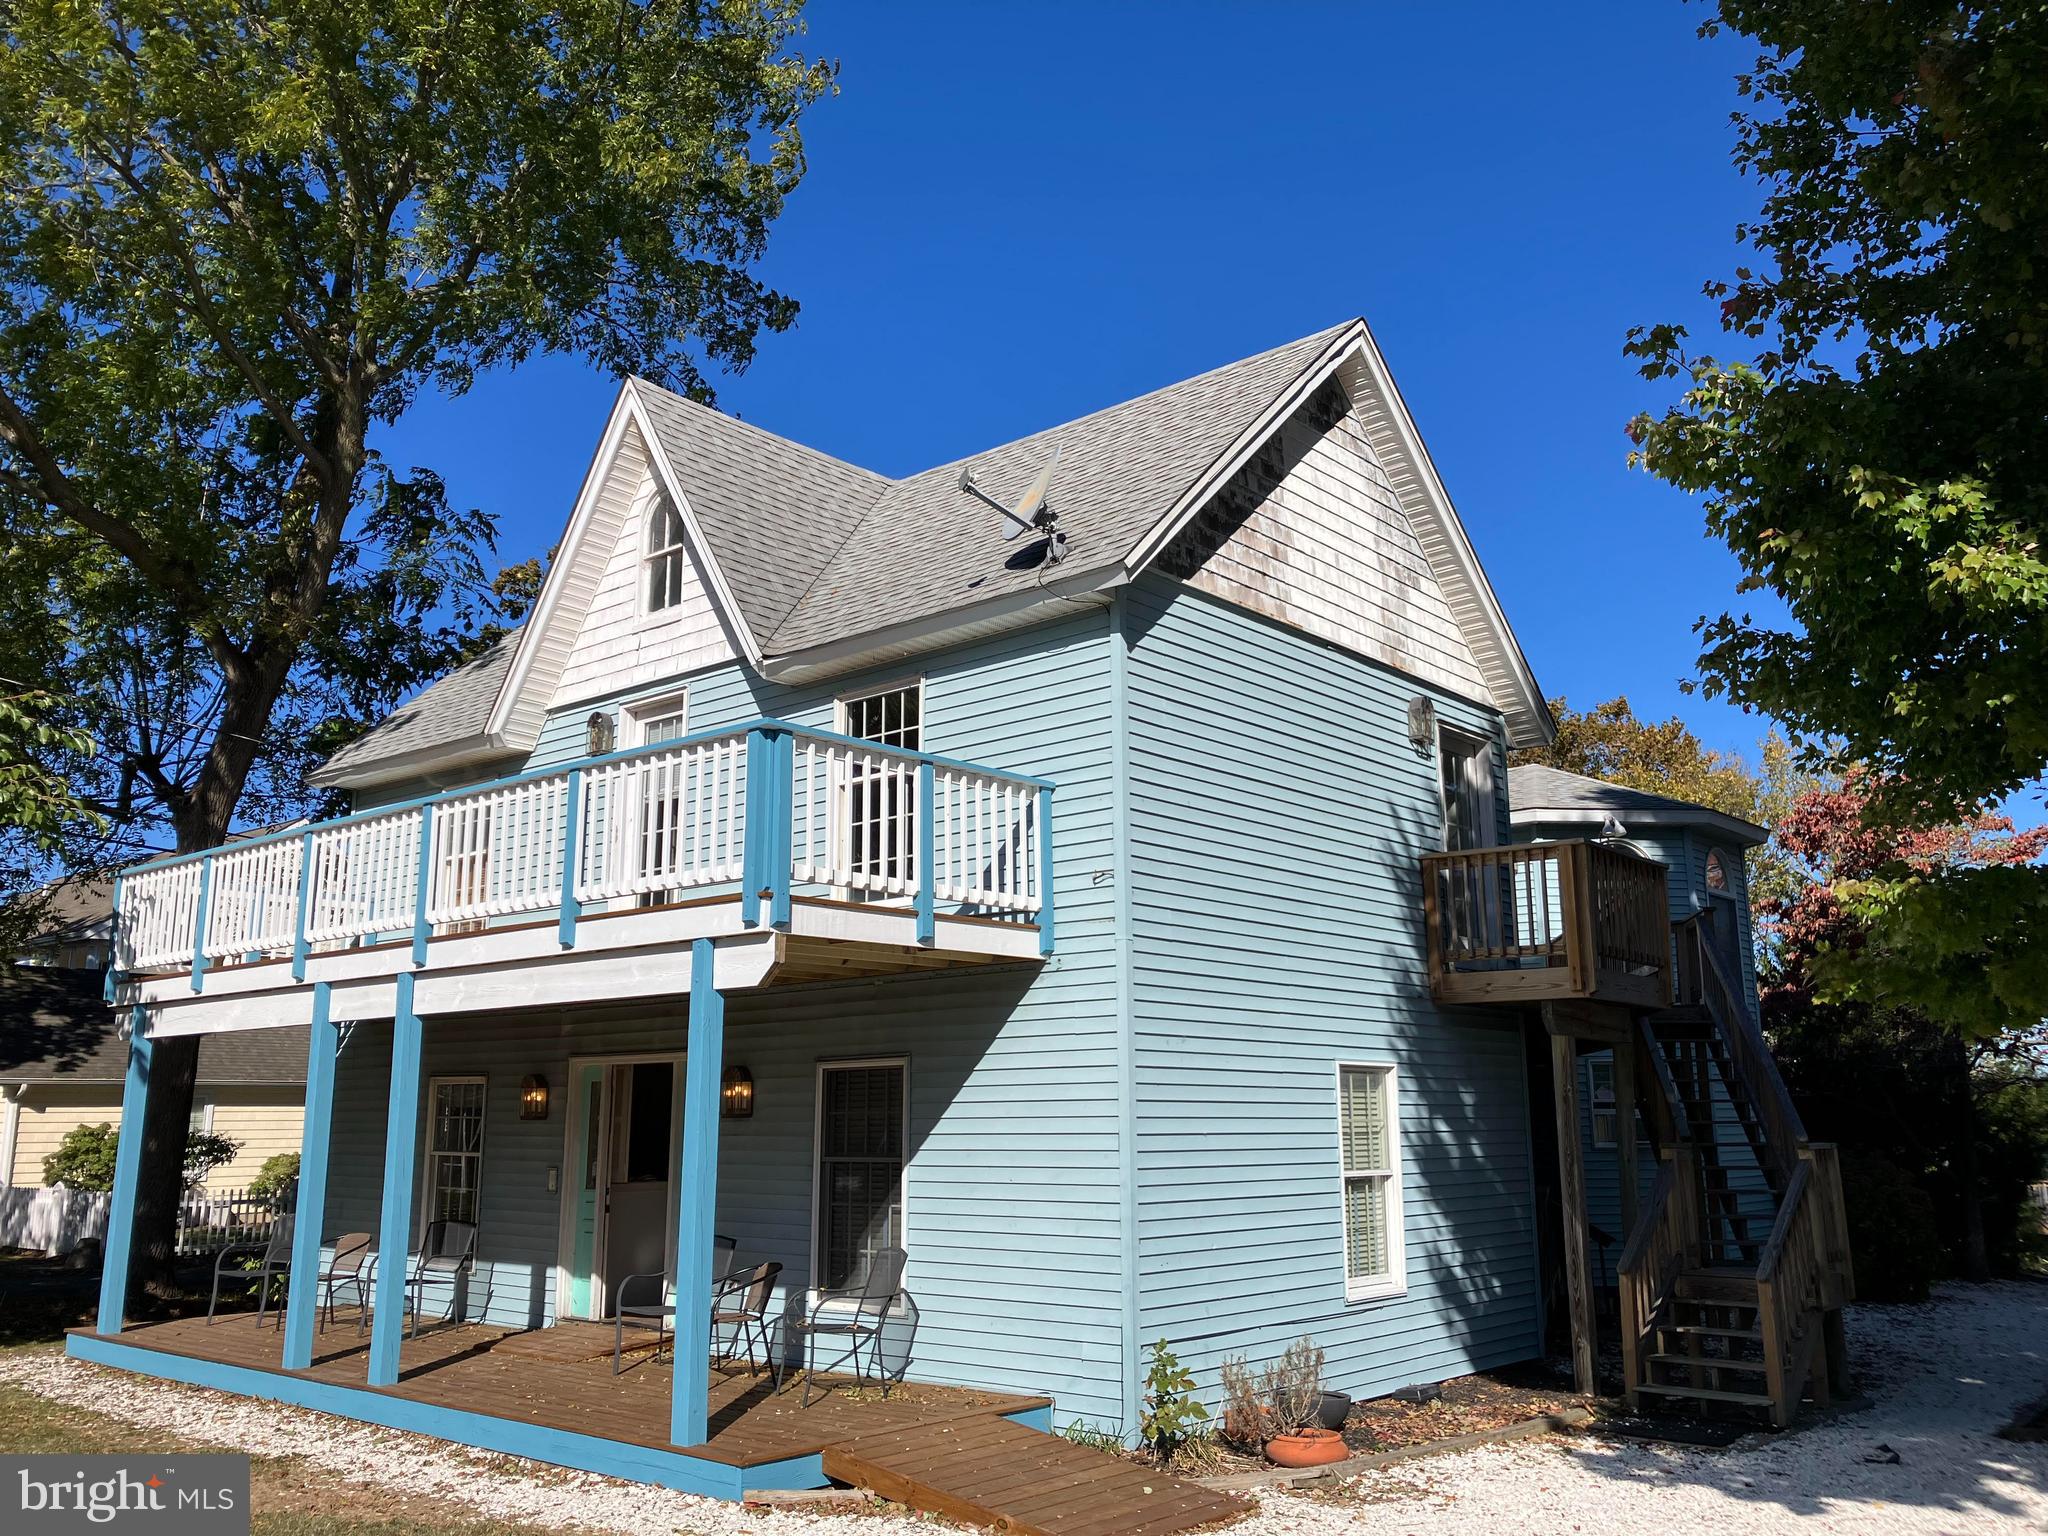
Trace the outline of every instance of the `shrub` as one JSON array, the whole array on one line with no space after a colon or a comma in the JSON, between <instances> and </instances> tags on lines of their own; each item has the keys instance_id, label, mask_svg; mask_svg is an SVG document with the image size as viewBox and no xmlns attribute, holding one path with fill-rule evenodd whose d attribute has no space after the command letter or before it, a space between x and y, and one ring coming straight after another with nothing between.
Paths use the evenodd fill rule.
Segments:
<instances>
[{"instance_id":1,"label":"shrub","mask_svg":"<svg viewBox=\"0 0 2048 1536\"><path fill-rule=\"evenodd\" d=\"M1942 1245L1932 1199L1907 1172L1881 1154L1844 1147L1840 1154L1844 1194L1858 1298L1867 1301L1924 1301L1943 1266Z\"/></svg>"},{"instance_id":2,"label":"shrub","mask_svg":"<svg viewBox=\"0 0 2048 1536\"><path fill-rule=\"evenodd\" d=\"M1261 1371L1254 1374L1241 1354L1224 1360L1220 1370L1224 1398L1221 1431L1223 1439L1243 1449L1258 1450L1268 1441L1309 1424L1320 1406L1322 1369L1326 1353L1306 1335Z\"/></svg>"},{"instance_id":3,"label":"shrub","mask_svg":"<svg viewBox=\"0 0 2048 1536\"><path fill-rule=\"evenodd\" d=\"M86 1191L109 1191L113 1186L119 1131L109 1123L75 1126L44 1161L43 1175L46 1186L62 1183L71 1188ZM184 1176L187 1183L201 1182L211 1168L233 1160L241 1145L230 1138L209 1133L194 1133L187 1137L184 1158Z\"/></svg>"},{"instance_id":4,"label":"shrub","mask_svg":"<svg viewBox=\"0 0 2048 1536\"><path fill-rule=\"evenodd\" d=\"M1193 1379L1162 1337L1152 1348L1140 1428L1143 1442L1164 1465L1210 1420L1207 1409L1192 1395Z\"/></svg>"},{"instance_id":5,"label":"shrub","mask_svg":"<svg viewBox=\"0 0 2048 1536\"><path fill-rule=\"evenodd\" d=\"M301 1156L298 1152L277 1153L266 1159L248 1186L248 1193L253 1196L278 1197L287 1193L296 1182L299 1175Z\"/></svg>"}]
</instances>

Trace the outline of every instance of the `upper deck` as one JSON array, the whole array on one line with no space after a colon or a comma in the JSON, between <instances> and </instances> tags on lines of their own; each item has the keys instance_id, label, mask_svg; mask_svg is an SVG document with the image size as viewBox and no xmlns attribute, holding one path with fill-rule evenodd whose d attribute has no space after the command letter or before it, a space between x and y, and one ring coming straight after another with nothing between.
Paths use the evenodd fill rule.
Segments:
<instances>
[{"instance_id":1,"label":"upper deck","mask_svg":"<svg viewBox=\"0 0 2048 1536\"><path fill-rule=\"evenodd\" d=\"M717 939L720 990L920 969L1039 960L1052 952L1052 793L1049 780L763 719L152 862L123 872L116 891L115 1000L151 1006L158 1035L298 1022L311 1015L314 985L325 982L335 1021L391 1016L402 977L421 1015L671 996L687 991L693 941Z\"/></svg>"}]
</instances>

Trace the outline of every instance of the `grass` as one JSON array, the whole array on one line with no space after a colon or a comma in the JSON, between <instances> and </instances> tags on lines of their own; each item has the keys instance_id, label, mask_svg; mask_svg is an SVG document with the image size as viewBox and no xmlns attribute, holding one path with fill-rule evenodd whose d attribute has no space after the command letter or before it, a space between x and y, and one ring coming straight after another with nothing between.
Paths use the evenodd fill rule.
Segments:
<instances>
[{"instance_id":1,"label":"grass","mask_svg":"<svg viewBox=\"0 0 2048 1536\"><path fill-rule=\"evenodd\" d=\"M294 1458L252 1456L251 1497L254 1536L529 1536L539 1528L516 1523L481 1519L448 1504L341 1479ZM222 1447L160 1436L98 1413L49 1400L12 1385L0 1383L0 1454L133 1454L141 1450L166 1453L219 1451Z\"/></svg>"}]
</instances>

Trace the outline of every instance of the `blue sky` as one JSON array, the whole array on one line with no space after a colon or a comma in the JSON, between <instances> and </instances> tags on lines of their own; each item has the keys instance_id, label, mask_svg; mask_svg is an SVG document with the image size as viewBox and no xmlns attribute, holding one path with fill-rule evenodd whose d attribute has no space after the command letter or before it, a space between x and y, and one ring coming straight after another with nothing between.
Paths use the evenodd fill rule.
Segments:
<instances>
[{"instance_id":1,"label":"blue sky","mask_svg":"<svg viewBox=\"0 0 2048 1536\"><path fill-rule=\"evenodd\" d=\"M1739 42L1698 40L1701 7L1668 0L1556 7L1517 5L812 5L809 51L841 60L840 91L806 120L810 172L775 232L763 275L804 305L795 330L766 340L751 371L720 383L720 404L762 426L890 474L943 462L1360 314L1369 319L1544 688L1582 705L1625 692L1643 714L1682 713L1712 746L1753 752L1761 722L1678 690L1696 659L1693 621L1732 602L1736 571L1689 501L1626 466L1625 421L1661 398L1619 353L1629 325L1674 319L1712 330L1700 284L1734 265L1733 229L1758 198L1728 163ZM381 444L393 460L440 469L455 500L497 513L507 560L542 552L557 539L616 387L577 361L553 358L483 380L459 401L425 400Z\"/></svg>"}]
</instances>

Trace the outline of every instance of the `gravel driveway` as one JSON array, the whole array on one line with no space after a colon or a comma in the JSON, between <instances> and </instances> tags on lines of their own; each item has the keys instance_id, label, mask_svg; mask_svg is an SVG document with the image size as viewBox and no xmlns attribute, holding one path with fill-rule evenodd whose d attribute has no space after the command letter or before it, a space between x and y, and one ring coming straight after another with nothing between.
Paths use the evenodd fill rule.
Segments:
<instances>
[{"instance_id":1,"label":"gravel driveway","mask_svg":"<svg viewBox=\"0 0 2048 1536\"><path fill-rule=\"evenodd\" d=\"M1858 1308L1849 1317L1852 1357L1875 1407L1777 1437L1757 1437L1725 1452L1695 1452L1577 1439L1546 1439L1413 1463L1316 1495L1264 1494L1258 1514L1231 1528L1235 1536L1279 1536L1283 1533L1473 1533L1478 1536L1548 1533L1746 1533L1750 1532L1977 1533L2048 1531L2048 1444L2017 1444L1995 1438L2021 1405L2048 1395L2048 1286L1945 1287L1927 1306ZM518 1461L304 1411L110 1372L38 1351L0 1356L0 1380L141 1426L273 1456L300 1456L342 1476L462 1504L497 1519L652 1536L682 1531L715 1536L886 1536L930 1525L873 1513L765 1512ZM1897 1453L1898 1463L1866 1460L1882 1443Z\"/></svg>"}]
</instances>

